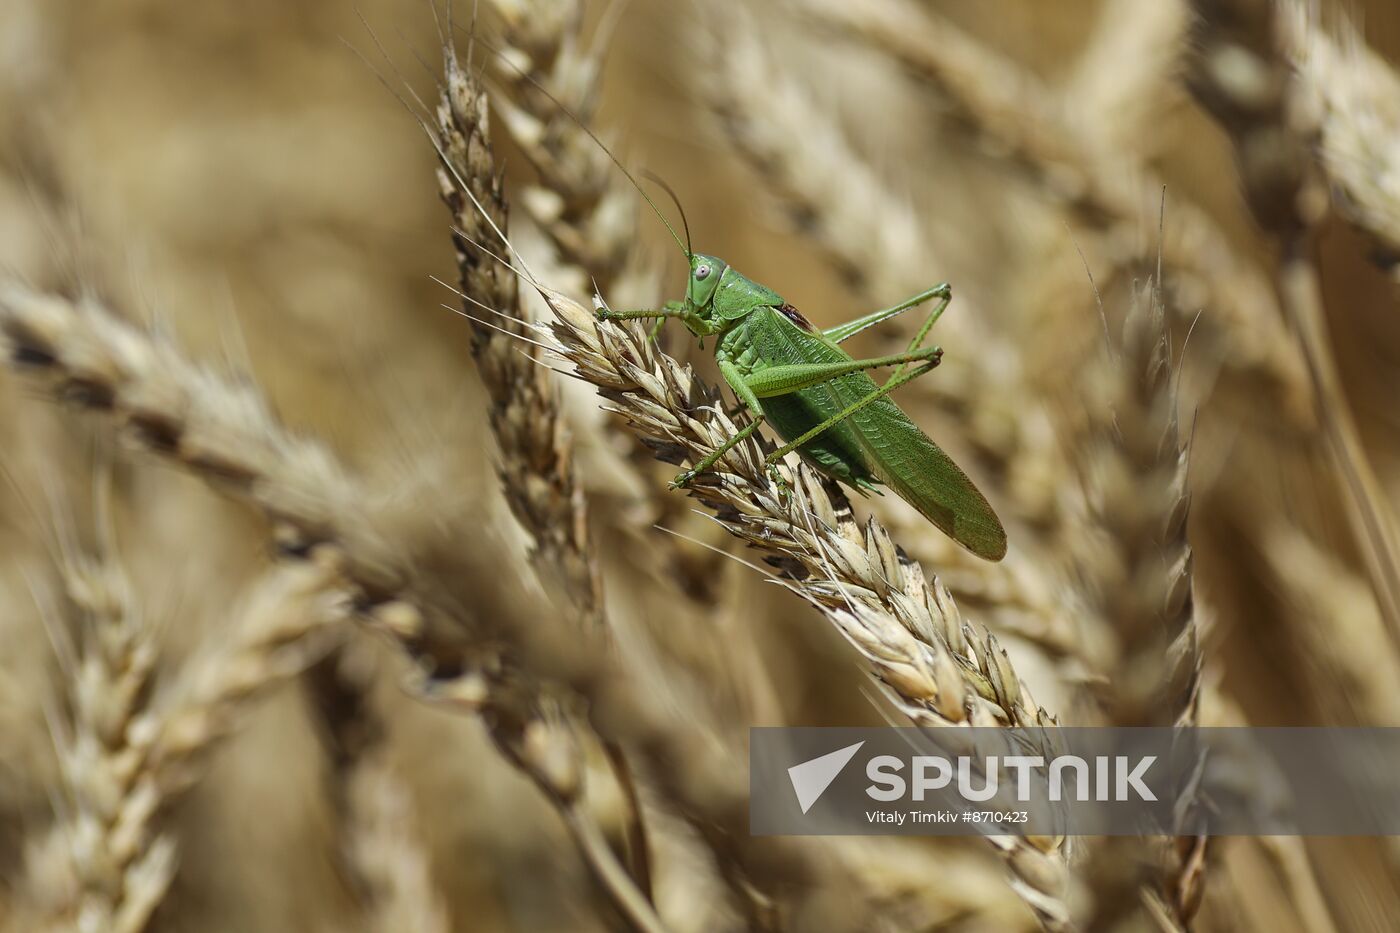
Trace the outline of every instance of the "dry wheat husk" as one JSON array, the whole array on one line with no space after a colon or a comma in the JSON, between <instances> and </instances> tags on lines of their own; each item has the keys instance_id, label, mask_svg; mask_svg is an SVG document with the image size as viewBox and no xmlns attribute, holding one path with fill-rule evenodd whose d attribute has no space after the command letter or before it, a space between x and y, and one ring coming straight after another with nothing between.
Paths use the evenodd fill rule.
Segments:
<instances>
[{"instance_id":1,"label":"dry wheat husk","mask_svg":"<svg viewBox=\"0 0 1400 933\"><path fill-rule=\"evenodd\" d=\"M135 933L145 930L176 876L176 840L158 828L159 815L202 777L209 754L232 732L241 717L256 701L301 671L339 637L350 608L333 570L312 563L272 569L251 586L242 606L230 615L228 636L161 689L153 682L157 658L152 633L133 600L130 582L112 560L69 558L63 571L69 599L82 615L83 647L70 681L73 722L56 726L55 736L71 800L59 823L30 848L25 889L34 901L35 923L46 929L106 930Z\"/></svg>"}]
</instances>

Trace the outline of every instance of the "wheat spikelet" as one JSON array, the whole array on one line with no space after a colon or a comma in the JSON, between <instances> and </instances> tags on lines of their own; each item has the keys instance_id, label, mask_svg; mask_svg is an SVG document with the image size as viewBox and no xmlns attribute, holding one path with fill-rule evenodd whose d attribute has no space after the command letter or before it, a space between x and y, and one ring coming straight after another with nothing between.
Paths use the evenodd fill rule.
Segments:
<instances>
[{"instance_id":1,"label":"wheat spikelet","mask_svg":"<svg viewBox=\"0 0 1400 933\"><path fill-rule=\"evenodd\" d=\"M143 750L132 742L133 725L141 720L151 695L156 653L151 631L135 601L132 585L119 564L109 558L69 552L64 548L62 572L64 591L79 617L80 653L68 678L72 723L54 722L54 738L69 799L58 824L28 848L25 888L35 896L35 926L47 929L96 929L140 933L165 896L176 871L174 839L153 829L151 822L162 798L142 772Z\"/></svg>"},{"instance_id":2,"label":"wheat spikelet","mask_svg":"<svg viewBox=\"0 0 1400 933\"><path fill-rule=\"evenodd\" d=\"M1291 2L1279 4L1280 28L1284 31L1289 55L1309 106L1318 111L1320 160L1346 214L1377 241L1376 259L1396 273L1400 258L1400 75L1365 43L1358 30L1343 22L1335 38L1323 28L1311 3Z\"/></svg>"},{"instance_id":3,"label":"wheat spikelet","mask_svg":"<svg viewBox=\"0 0 1400 933\"><path fill-rule=\"evenodd\" d=\"M581 36L583 5L577 0L493 0L503 22L502 66L496 71L508 92L494 100L505 127L539 175L539 183L523 186L516 199L550 239L564 265L560 272L573 280L571 289L586 295L591 282L606 293L615 293L620 279L646 274L637 266L636 231L637 196L599 144L579 125L591 123L602 62L601 50L586 45Z\"/></svg>"},{"instance_id":4,"label":"wheat spikelet","mask_svg":"<svg viewBox=\"0 0 1400 933\"><path fill-rule=\"evenodd\" d=\"M440 191L455 221L454 237L462 292L471 300L465 309L473 323L473 350L481 380L491 400L490 421L500 449L502 486L512 511L534 541L534 562L547 581L558 585L566 599L565 608L585 624L601 625L604 611L600 576L589 544L586 502L574 476L570 438L559 414L558 395L545 372L509 333L519 333L517 291L514 278L472 244L495 241L495 232L507 229L507 206L491 149L485 95L458 62L452 45L444 48L446 83L440 94L433 130L442 164L439 169ZM481 322L477 313L481 306L506 313L499 321Z\"/></svg>"},{"instance_id":5,"label":"wheat spikelet","mask_svg":"<svg viewBox=\"0 0 1400 933\"><path fill-rule=\"evenodd\" d=\"M791 490L779 489L763 465L764 449L756 440L732 448L713 473L697 478L691 491L734 536L760 550L788 576L790 588L820 611L866 660L887 695L915 724L927 726L991 725L1036 726L1054 721L1034 704L995 637L965 625L943 586L926 578L918 565L903 559L885 530L872 519L862 529L842 499L834 501L820 480L805 466L798 467ZM696 461L734 435L738 426L723 413L716 391L656 348L641 328L597 323L593 314L561 293L541 290L556 316L549 330L575 374L597 386L608 407L623 415L665 462ZM1069 918L1060 898L1064 868L1055 851L1058 841L990 837L1010 863L1017 889L1049 928L1064 928Z\"/></svg>"}]
</instances>

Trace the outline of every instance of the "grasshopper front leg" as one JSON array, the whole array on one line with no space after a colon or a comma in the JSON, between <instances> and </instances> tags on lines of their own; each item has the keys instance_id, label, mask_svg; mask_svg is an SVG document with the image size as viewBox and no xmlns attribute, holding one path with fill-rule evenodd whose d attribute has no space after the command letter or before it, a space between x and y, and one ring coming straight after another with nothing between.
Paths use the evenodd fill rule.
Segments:
<instances>
[{"instance_id":1,"label":"grasshopper front leg","mask_svg":"<svg viewBox=\"0 0 1400 933\"><path fill-rule=\"evenodd\" d=\"M657 338L667 318L680 318L694 331L697 326L704 328L704 321L687 309L684 303L677 301L668 301L661 308L620 311L615 311L606 307L598 309L595 313L596 320L603 321L657 319L648 337L653 340Z\"/></svg>"}]
</instances>

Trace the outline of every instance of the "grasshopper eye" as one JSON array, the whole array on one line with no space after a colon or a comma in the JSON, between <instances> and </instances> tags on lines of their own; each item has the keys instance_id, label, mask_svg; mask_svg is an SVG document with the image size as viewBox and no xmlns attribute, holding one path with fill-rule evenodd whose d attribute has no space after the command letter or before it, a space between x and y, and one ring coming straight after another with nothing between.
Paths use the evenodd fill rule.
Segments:
<instances>
[{"instance_id":1,"label":"grasshopper eye","mask_svg":"<svg viewBox=\"0 0 1400 933\"><path fill-rule=\"evenodd\" d=\"M706 279L711 274L711 267L707 264L701 264L696 267L694 274L694 278L698 281Z\"/></svg>"}]
</instances>

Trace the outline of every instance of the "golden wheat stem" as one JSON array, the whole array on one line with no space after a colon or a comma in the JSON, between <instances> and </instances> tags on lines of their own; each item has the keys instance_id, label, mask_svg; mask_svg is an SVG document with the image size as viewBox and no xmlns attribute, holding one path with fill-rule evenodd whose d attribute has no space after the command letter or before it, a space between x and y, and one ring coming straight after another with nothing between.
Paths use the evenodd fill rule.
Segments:
<instances>
[{"instance_id":1,"label":"golden wheat stem","mask_svg":"<svg viewBox=\"0 0 1400 933\"><path fill-rule=\"evenodd\" d=\"M1318 677L1309 693L1313 702L1321 704L1330 721L1351 719L1365 725L1393 727L1400 723L1400 696L1393 687L1400 679L1400 659L1378 653L1374 647L1386 638L1384 621L1374 591L1369 582L1299 527L1278 520L1264 528L1262 550L1274 582L1293 611L1287 614L1292 621L1293 638L1299 642L1312 670L1324 676Z\"/></svg>"}]
</instances>

